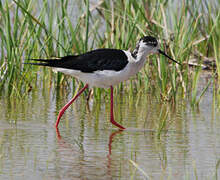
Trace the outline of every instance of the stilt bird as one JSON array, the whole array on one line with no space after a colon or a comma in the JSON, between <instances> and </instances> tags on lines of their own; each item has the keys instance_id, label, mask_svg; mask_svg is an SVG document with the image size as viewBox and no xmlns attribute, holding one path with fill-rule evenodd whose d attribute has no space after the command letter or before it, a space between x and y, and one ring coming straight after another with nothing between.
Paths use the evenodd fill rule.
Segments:
<instances>
[{"instance_id":1,"label":"stilt bird","mask_svg":"<svg viewBox=\"0 0 220 180\"><path fill-rule=\"evenodd\" d=\"M112 124L123 130L125 128L114 120L113 107L113 86L118 84L123 81L128 80L132 76L138 73L145 63L147 55L152 54L159 53L165 56L174 62L179 64L179 63L167 55L163 51L159 49L159 44L155 37L149 36L145 36L139 40L133 52L117 49L98 49L87 52L83 54L66 56L55 60L51 59L30 59L33 61L38 61L24 64L28 64L53 67L58 71L72 76L77 78L86 84L85 85L72 100L67 103L60 111L56 123L56 127L58 127L61 118L65 111L77 98L86 88L90 87L111 88L111 109L110 120Z\"/></svg>"}]
</instances>

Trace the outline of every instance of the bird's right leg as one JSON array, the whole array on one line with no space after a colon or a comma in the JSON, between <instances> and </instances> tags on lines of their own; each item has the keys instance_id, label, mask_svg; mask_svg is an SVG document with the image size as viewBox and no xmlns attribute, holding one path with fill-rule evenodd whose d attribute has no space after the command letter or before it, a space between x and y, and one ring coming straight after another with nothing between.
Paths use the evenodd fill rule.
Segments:
<instances>
[{"instance_id":1,"label":"bird's right leg","mask_svg":"<svg viewBox=\"0 0 220 180\"><path fill-rule=\"evenodd\" d=\"M67 108L79 97L84 90L88 88L88 84L86 84L77 94L74 98L69 101L59 112L56 123L55 127L58 128L59 123L62 116Z\"/></svg>"}]
</instances>

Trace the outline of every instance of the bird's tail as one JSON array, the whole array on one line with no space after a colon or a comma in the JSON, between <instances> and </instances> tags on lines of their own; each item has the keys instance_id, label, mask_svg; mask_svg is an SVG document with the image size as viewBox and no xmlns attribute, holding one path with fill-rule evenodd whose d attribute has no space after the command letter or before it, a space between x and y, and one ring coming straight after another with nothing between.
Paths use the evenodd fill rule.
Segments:
<instances>
[{"instance_id":1,"label":"bird's tail","mask_svg":"<svg viewBox=\"0 0 220 180\"><path fill-rule=\"evenodd\" d=\"M56 59L29 59L27 60L33 61L35 62L26 62L22 64L24 64L37 65L42 66L57 67L58 62L59 64L60 58Z\"/></svg>"},{"instance_id":2,"label":"bird's tail","mask_svg":"<svg viewBox=\"0 0 220 180\"><path fill-rule=\"evenodd\" d=\"M66 57L51 59L27 59L32 62L26 62L22 64L25 64L36 65L41 66L56 67L62 67L68 60L72 60L70 59L77 57L75 56L64 56Z\"/></svg>"}]
</instances>

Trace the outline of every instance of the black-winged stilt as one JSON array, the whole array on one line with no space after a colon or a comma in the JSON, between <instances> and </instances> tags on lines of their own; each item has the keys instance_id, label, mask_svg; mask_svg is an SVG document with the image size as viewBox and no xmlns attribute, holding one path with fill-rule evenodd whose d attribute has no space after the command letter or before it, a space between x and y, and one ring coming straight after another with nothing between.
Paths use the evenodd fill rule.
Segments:
<instances>
[{"instance_id":1,"label":"black-winged stilt","mask_svg":"<svg viewBox=\"0 0 220 180\"><path fill-rule=\"evenodd\" d=\"M123 130L125 128L114 120L113 107L113 85L119 84L121 82L127 80L132 76L139 72L142 67L143 67L146 60L146 56L150 54L160 53L176 63L180 64L159 49L159 44L155 38L151 36L145 36L139 40L134 51L130 52L125 50L113 49L98 49L78 55L66 56L55 60L51 59L30 59L35 61L39 61L39 63L24 63L28 64L52 67L59 71L77 78L86 84L85 85L72 100L67 103L60 111L56 123L56 128L59 126L60 119L65 111L77 98L86 88L90 87L111 88L111 109L110 120L112 124Z\"/></svg>"}]
</instances>

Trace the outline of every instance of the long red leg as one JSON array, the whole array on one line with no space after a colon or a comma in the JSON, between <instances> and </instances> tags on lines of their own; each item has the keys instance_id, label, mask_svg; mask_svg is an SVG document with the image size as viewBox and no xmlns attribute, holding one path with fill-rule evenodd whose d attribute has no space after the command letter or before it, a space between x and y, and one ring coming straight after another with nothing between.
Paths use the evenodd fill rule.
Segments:
<instances>
[{"instance_id":1,"label":"long red leg","mask_svg":"<svg viewBox=\"0 0 220 180\"><path fill-rule=\"evenodd\" d=\"M67 108L75 101L86 88L88 88L88 84L86 84L77 94L74 98L69 101L59 112L56 123L55 127L57 128L59 124L61 118Z\"/></svg>"},{"instance_id":2,"label":"long red leg","mask_svg":"<svg viewBox=\"0 0 220 180\"><path fill-rule=\"evenodd\" d=\"M111 119L110 120L112 124L116 126L122 130L126 129L125 128L119 124L114 120L113 104L113 88L111 85Z\"/></svg>"}]
</instances>

